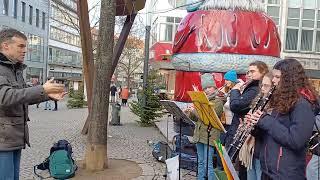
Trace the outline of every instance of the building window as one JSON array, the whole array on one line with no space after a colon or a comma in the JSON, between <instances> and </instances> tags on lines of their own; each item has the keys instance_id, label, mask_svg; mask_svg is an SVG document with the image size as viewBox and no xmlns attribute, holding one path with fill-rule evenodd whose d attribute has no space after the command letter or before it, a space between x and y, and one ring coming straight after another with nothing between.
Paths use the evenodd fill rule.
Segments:
<instances>
[{"instance_id":1,"label":"building window","mask_svg":"<svg viewBox=\"0 0 320 180\"><path fill-rule=\"evenodd\" d=\"M166 17L166 22L170 22L174 23L174 17Z\"/></svg>"},{"instance_id":2,"label":"building window","mask_svg":"<svg viewBox=\"0 0 320 180\"><path fill-rule=\"evenodd\" d=\"M13 11L13 15L15 19L17 18L18 4L18 0L14 0Z\"/></svg>"},{"instance_id":3,"label":"building window","mask_svg":"<svg viewBox=\"0 0 320 180\"><path fill-rule=\"evenodd\" d=\"M41 68L28 67L26 70L26 81L31 83L34 84L39 84L39 83L43 82L43 69Z\"/></svg>"},{"instance_id":4,"label":"building window","mask_svg":"<svg viewBox=\"0 0 320 180\"><path fill-rule=\"evenodd\" d=\"M24 2L22 2L21 10L22 16L22 22L25 22L25 18L26 8L26 3Z\"/></svg>"},{"instance_id":5,"label":"building window","mask_svg":"<svg viewBox=\"0 0 320 180\"><path fill-rule=\"evenodd\" d=\"M183 18L177 17L175 17L175 23L180 23L182 19Z\"/></svg>"},{"instance_id":6,"label":"building window","mask_svg":"<svg viewBox=\"0 0 320 180\"><path fill-rule=\"evenodd\" d=\"M315 12L315 10L305 9L303 10L303 14L302 27L313 28L314 28Z\"/></svg>"},{"instance_id":7,"label":"building window","mask_svg":"<svg viewBox=\"0 0 320 180\"><path fill-rule=\"evenodd\" d=\"M288 6L291 7L301 7L301 0L289 0L288 2Z\"/></svg>"},{"instance_id":8,"label":"building window","mask_svg":"<svg viewBox=\"0 0 320 180\"><path fill-rule=\"evenodd\" d=\"M48 58L49 62L52 62L52 48L49 48L49 57Z\"/></svg>"},{"instance_id":9,"label":"building window","mask_svg":"<svg viewBox=\"0 0 320 180\"><path fill-rule=\"evenodd\" d=\"M66 43L76 46L80 47L80 37L77 35L64 31L54 27L50 27L50 38L54 40L60 41Z\"/></svg>"},{"instance_id":10,"label":"building window","mask_svg":"<svg viewBox=\"0 0 320 180\"><path fill-rule=\"evenodd\" d=\"M268 0L268 3L271 4L280 4L280 0Z\"/></svg>"},{"instance_id":11,"label":"building window","mask_svg":"<svg viewBox=\"0 0 320 180\"><path fill-rule=\"evenodd\" d=\"M82 66L81 55L80 53L66 50L65 49L61 49L53 47L50 47L49 50L49 62L55 64L60 64L72 66L76 67L80 67Z\"/></svg>"},{"instance_id":12,"label":"building window","mask_svg":"<svg viewBox=\"0 0 320 180\"><path fill-rule=\"evenodd\" d=\"M157 42L158 36L158 31L157 33L158 29L157 26L158 28L158 24L154 24L156 25L152 26L151 35L150 39L151 37L151 45L155 44Z\"/></svg>"},{"instance_id":13,"label":"building window","mask_svg":"<svg viewBox=\"0 0 320 180\"><path fill-rule=\"evenodd\" d=\"M43 38L40 37L35 35L29 34L28 37L28 47L30 50L30 57L29 61L38 62L43 62L43 60L42 55L44 51L43 42Z\"/></svg>"},{"instance_id":14,"label":"building window","mask_svg":"<svg viewBox=\"0 0 320 180\"><path fill-rule=\"evenodd\" d=\"M312 51L313 37L313 30L302 30L301 37L301 51Z\"/></svg>"},{"instance_id":15,"label":"building window","mask_svg":"<svg viewBox=\"0 0 320 180\"><path fill-rule=\"evenodd\" d=\"M45 12L42 12L42 29L45 29L46 20L46 16Z\"/></svg>"},{"instance_id":16,"label":"building window","mask_svg":"<svg viewBox=\"0 0 320 180\"><path fill-rule=\"evenodd\" d=\"M171 24L160 24L160 41L167 41L171 42L173 40L172 36L173 38L173 25Z\"/></svg>"},{"instance_id":17,"label":"building window","mask_svg":"<svg viewBox=\"0 0 320 180\"><path fill-rule=\"evenodd\" d=\"M33 17L33 8L30 4L29 6L29 24L32 25Z\"/></svg>"},{"instance_id":18,"label":"building window","mask_svg":"<svg viewBox=\"0 0 320 180\"><path fill-rule=\"evenodd\" d=\"M300 15L300 9L296 8L289 8L288 11L288 13L287 26L295 27L299 27Z\"/></svg>"},{"instance_id":19,"label":"building window","mask_svg":"<svg viewBox=\"0 0 320 180\"><path fill-rule=\"evenodd\" d=\"M181 8L178 9L186 9L186 7L180 7L183 6L186 5L186 0L170 0L168 1L171 6L175 8L179 7Z\"/></svg>"},{"instance_id":20,"label":"building window","mask_svg":"<svg viewBox=\"0 0 320 180\"><path fill-rule=\"evenodd\" d=\"M39 9L36 9L36 27L39 27L39 17L40 19L39 15L40 17L39 10Z\"/></svg>"},{"instance_id":21,"label":"building window","mask_svg":"<svg viewBox=\"0 0 320 180\"><path fill-rule=\"evenodd\" d=\"M315 46L317 46L315 48L316 52L320 52L320 31L317 31L316 36L316 42Z\"/></svg>"},{"instance_id":22,"label":"building window","mask_svg":"<svg viewBox=\"0 0 320 180\"><path fill-rule=\"evenodd\" d=\"M9 0L3 0L3 15L8 15L9 5Z\"/></svg>"},{"instance_id":23,"label":"building window","mask_svg":"<svg viewBox=\"0 0 320 180\"><path fill-rule=\"evenodd\" d=\"M298 31L300 30L296 29L287 29L286 36L286 47L285 45L286 50L297 50L298 36Z\"/></svg>"},{"instance_id":24,"label":"building window","mask_svg":"<svg viewBox=\"0 0 320 180\"><path fill-rule=\"evenodd\" d=\"M57 7L56 5L52 5L51 8L51 18L62 23L67 25L75 29L77 28L74 26L79 24L79 19L77 18L77 14L73 13L62 7Z\"/></svg>"},{"instance_id":25,"label":"building window","mask_svg":"<svg viewBox=\"0 0 320 180\"><path fill-rule=\"evenodd\" d=\"M303 7L306 9L314 9L316 6L316 0L303 0Z\"/></svg>"},{"instance_id":26,"label":"building window","mask_svg":"<svg viewBox=\"0 0 320 180\"><path fill-rule=\"evenodd\" d=\"M274 21L277 26L281 23L279 21L280 11L280 7L278 6L268 6L267 9L267 13Z\"/></svg>"}]
</instances>

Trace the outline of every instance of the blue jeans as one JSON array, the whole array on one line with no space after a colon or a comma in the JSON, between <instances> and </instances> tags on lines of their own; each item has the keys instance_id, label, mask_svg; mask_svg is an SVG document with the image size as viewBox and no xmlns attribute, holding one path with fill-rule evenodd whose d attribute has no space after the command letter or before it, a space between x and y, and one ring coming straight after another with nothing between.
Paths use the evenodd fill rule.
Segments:
<instances>
[{"instance_id":1,"label":"blue jeans","mask_svg":"<svg viewBox=\"0 0 320 180\"><path fill-rule=\"evenodd\" d=\"M21 160L21 150L15 150L13 151L0 151L0 180L19 180L20 158Z\"/></svg>"},{"instance_id":2,"label":"blue jeans","mask_svg":"<svg viewBox=\"0 0 320 180\"><path fill-rule=\"evenodd\" d=\"M307 180L314 180L318 179L319 176L320 178L319 170L320 172L320 157L316 155L314 155L313 153L312 158L309 162L306 169L306 174Z\"/></svg>"},{"instance_id":3,"label":"blue jeans","mask_svg":"<svg viewBox=\"0 0 320 180\"><path fill-rule=\"evenodd\" d=\"M252 169L248 170L247 173L247 180L261 180L261 176L262 174L260 160L255 158L253 158L252 167Z\"/></svg>"},{"instance_id":4,"label":"blue jeans","mask_svg":"<svg viewBox=\"0 0 320 180\"><path fill-rule=\"evenodd\" d=\"M207 157L207 147L208 145L201 143L197 143L196 145L197 149L198 159L198 180L204 180L207 174ZM209 146L209 161L208 178L210 180L214 180L215 178L213 166L213 162L214 148L213 146Z\"/></svg>"}]
</instances>

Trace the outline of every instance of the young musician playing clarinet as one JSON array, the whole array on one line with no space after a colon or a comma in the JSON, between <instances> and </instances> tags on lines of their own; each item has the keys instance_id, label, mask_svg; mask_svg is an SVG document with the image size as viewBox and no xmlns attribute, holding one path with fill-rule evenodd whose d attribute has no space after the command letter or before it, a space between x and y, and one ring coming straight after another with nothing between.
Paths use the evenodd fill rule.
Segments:
<instances>
[{"instance_id":1,"label":"young musician playing clarinet","mask_svg":"<svg viewBox=\"0 0 320 180\"><path fill-rule=\"evenodd\" d=\"M259 156L262 146L262 140L260 136L259 135L259 128L255 128L253 132L251 132L252 136L250 134L244 143L239 153L239 159L246 168L247 166L247 180L261 180L261 174L262 174ZM272 72L268 72L270 73L265 74L260 85L260 92L258 96L256 97L251 106L251 109L255 109L260 106L267 101L267 99L272 90L273 85L272 81L273 77ZM250 121L246 122L249 126Z\"/></svg>"},{"instance_id":2,"label":"young musician playing clarinet","mask_svg":"<svg viewBox=\"0 0 320 180\"><path fill-rule=\"evenodd\" d=\"M268 71L268 66L263 62L259 61L255 61L250 64L248 70L248 76L249 80L246 84L240 83L236 84L233 88L230 93L230 109L234 114L231 125L226 128L227 133L222 135L221 138L222 143L224 143L227 149L231 145L232 141L240 123L239 119L244 117L248 113L250 109L250 105L254 98L258 95L259 89L259 83L262 78ZM247 180L246 173L246 168L240 166L239 178L242 180Z\"/></svg>"},{"instance_id":3,"label":"young musician playing clarinet","mask_svg":"<svg viewBox=\"0 0 320 180\"><path fill-rule=\"evenodd\" d=\"M276 179L279 180L305 180L306 155L307 147L306 145L312 134L313 127L315 122L315 116L313 110L318 104L316 100L316 94L314 89L309 82L302 65L296 59L285 59L276 63L273 68L273 82L276 88L269 102L269 109L265 112L257 111L245 119L250 120L261 130L263 141L262 143L263 147L260 153L260 157L262 172L262 180Z\"/></svg>"}]
</instances>

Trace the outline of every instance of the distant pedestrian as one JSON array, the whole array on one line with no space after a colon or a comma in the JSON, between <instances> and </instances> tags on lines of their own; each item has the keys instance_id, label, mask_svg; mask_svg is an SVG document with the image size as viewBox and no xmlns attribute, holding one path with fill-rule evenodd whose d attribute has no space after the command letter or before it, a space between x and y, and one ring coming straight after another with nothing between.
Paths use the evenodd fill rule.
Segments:
<instances>
[{"instance_id":1,"label":"distant pedestrian","mask_svg":"<svg viewBox=\"0 0 320 180\"><path fill-rule=\"evenodd\" d=\"M116 101L116 96L115 98L117 90L117 89L115 85L116 84L112 84L111 89L110 87L111 97L111 101L112 103Z\"/></svg>"},{"instance_id":2,"label":"distant pedestrian","mask_svg":"<svg viewBox=\"0 0 320 180\"><path fill-rule=\"evenodd\" d=\"M127 103L130 93L129 94L129 89L126 87L124 87L121 92L122 105L125 106L127 105Z\"/></svg>"}]
</instances>

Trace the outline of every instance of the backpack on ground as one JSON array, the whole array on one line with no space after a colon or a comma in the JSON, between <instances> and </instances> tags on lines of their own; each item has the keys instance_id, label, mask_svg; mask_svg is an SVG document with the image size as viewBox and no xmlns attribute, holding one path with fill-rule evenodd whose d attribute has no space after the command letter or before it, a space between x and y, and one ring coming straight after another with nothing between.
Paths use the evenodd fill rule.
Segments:
<instances>
[{"instance_id":1,"label":"backpack on ground","mask_svg":"<svg viewBox=\"0 0 320 180\"><path fill-rule=\"evenodd\" d=\"M183 169L191 170L196 172L197 170L197 151L195 143L191 143L186 135L181 135L181 141L180 139L180 135L178 134L173 137L173 141L174 149L173 147L174 152L173 156L179 155L179 152L181 152L181 162L180 167Z\"/></svg>"},{"instance_id":2,"label":"backpack on ground","mask_svg":"<svg viewBox=\"0 0 320 180\"><path fill-rule=\"evenodd\" d=\"M50 176L56 179L65 179L70 178L74 176L77 169L77 167L72 157L72 148L70 143L66 140L60 140L52 146L50 150L50 156L42 163L38 165L34 166L34 174L41 178L44 178L36 172L36 169L43 170L49 170ZM50 177L45 177L48 178Z\"/></svg>"},{"instance_id":3,"label":"backpack on ground","mask_svg":"<svg viewBox=\"0 0 320 180\"><path fill-rule=\"evenodd\" d=\"M167 143L163 141L160 141L155 144L154 145L152 152L153 157L158 161L165 163L165 160L171 158L172 156L173 151L172 151L170 147Z\"/></svg>"}]
</instances>

